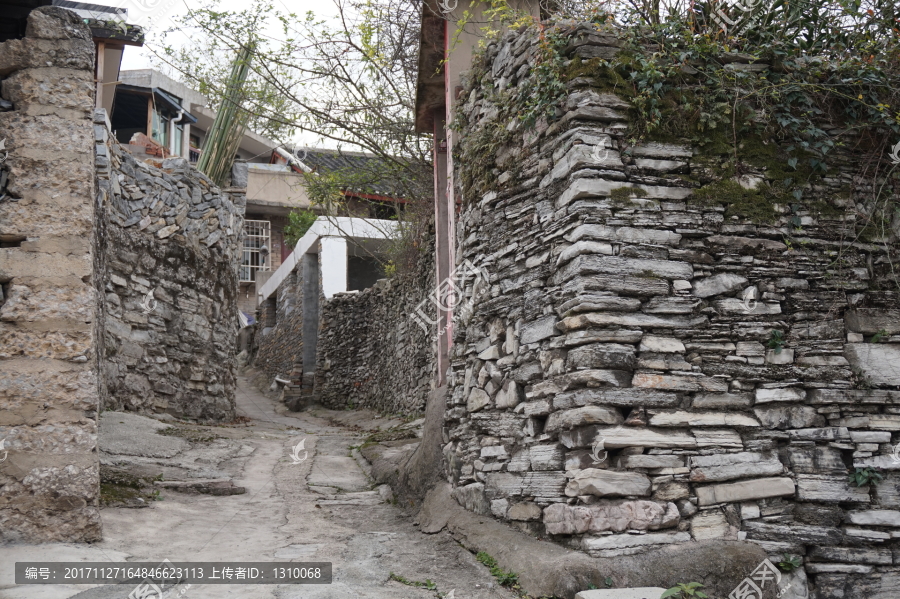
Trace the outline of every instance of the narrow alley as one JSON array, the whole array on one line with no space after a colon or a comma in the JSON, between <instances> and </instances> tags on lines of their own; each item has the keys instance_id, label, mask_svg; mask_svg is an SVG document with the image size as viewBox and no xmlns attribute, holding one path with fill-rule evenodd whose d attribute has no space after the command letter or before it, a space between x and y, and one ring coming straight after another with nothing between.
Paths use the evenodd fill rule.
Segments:
<instances>
[{"instance_id":1,"label":"narrow alley","mask_svg":"<svg viewBox=\"0 0 900 599\"><path fill-rule=\"evenodd\" d=\"M197 467L232 475L235 485L246 488L243 494L220 496L165 490L146 508L105 507L101 512L105 540L92 546L63 543L0 547L0 561L169 561L329 561L333 563L332 585L193 585L186 594L192 599L215 598L341 599L345 598L412 599L454 596L477 599L515 597L511 591L497 585L488 570L444 532L428 536L419 532L413 518L374 489L350 447L358 446L377 425L383 428L402 424L367 412L289 412L241 378L237 394L238 420L248 422L237 426L189 427L220 439L193 443L194 448L174 456L145 445L147 435L155 435L162 444L173 437L152 433L169 427L151 419L128 415L128 448L119 444L114 430L107 435L107 425L122 413L105 413L101 426L101 450L114 443L116 452L131 454L131 464L169 468L175 463L201 474ZM11 599L126 599L135 585L88 587L74 585L14 585L9 568L0 580L0 597ZM411 586L391 579L391 573L410 582L433 582L433 589ZM190 453L199 447L202 454L189 464ZM292 460L293 448L302 440L304 446Z\"/></svg>"}]
</instances>

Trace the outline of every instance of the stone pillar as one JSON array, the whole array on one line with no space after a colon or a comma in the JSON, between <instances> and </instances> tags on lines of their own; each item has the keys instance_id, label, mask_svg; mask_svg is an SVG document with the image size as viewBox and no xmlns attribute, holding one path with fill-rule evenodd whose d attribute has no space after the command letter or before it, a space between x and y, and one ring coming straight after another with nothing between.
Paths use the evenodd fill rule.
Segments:
<instances>
[{"instance_id":1,"label":"stone pillar","mask_svg":"<svg viewBox=\"0 0 900 599\"><path fill-rule=\"evenodd\" d=\"M90 31L74 13L57 7L42 7L30 14L25 38L0 44L0 70L3 98L13 102L14 110L0 114L0 139L5 139L9 157L3 166L10 178L0 207L0 407L0 491L0 541L95 541L101 538L99 511L99 463L97 449L98 379L97 347L100 310L95 288L97 229L94 205L96 192L92 114L94 107L94 48Z\"/></svg>"},{"instance_id":2,"label":"stone pillar","mask_svg":"<svg viewBox=\"0 0 900 599\"><path fill-rule=\"evenodd\" d=\"M331 298L334 294L347 291L348 282L347 275L347 240L341 237L323 237L320 241L320 260L322 287L322 292L325 298Z\"/></svg>"}]
</instances>

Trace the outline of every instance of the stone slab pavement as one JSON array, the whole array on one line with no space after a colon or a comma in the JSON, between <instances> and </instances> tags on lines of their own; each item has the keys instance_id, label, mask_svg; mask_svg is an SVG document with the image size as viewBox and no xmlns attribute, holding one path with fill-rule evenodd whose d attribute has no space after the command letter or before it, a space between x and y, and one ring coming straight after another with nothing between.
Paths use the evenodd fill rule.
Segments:
<instances>
[{"instance_id":1,"label":"stone slab pavement","mask_svg":"<svg viewBox=\"0 0 900 599\"><path fill-rule=\"evenodd\" d=\"M390 427L397 422L369 413L291 412L241 379L237 395L238 413L250 419L246 424L226 427L199 427L235 443L217 441L182 465L189 476L197 462L207 463L208 469L231 474L235 484L246 488L246 494L229 496L191 495L164 489L162 499L143 509L102 508L103 542L87 545L56 543L37 545L17 544L0 546L0 599L126 599L135 587L128 585L14 585L13 564L17 561L106 561L110 562L211 561L332 561L335 582L329 585L194 585L179 596L188 599L430 599L449 595L457 599L514 599L514 593L497 585L488 570L446 532L422 534L410 515L376 491L351 454L351 447L361 444L367 430ZM183 462L188 451L168 457L179 443L154 442L158 423L149 419L119 419L105 444L101 427L101 444L111 451L103 459L138 460L143 466ZM389 579L392 572L412 581L432 580L437 590L411 587ZM136 448L128 442L125 426L133 428ZM297 464L291 456L301 440ZM253 449L235 452L234 447Z\"/></svg>"}]
</instances>

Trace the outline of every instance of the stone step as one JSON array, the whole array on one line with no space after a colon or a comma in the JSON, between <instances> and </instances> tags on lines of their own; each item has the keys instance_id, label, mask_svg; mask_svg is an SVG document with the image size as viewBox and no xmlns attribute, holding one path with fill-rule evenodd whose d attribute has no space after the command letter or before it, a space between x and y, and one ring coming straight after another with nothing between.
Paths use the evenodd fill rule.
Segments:
<instances>
[{"instance_id":1,"label":"stone step","mask_svg":"<svg viewBox=\"0 0 900 599\"><path fill-rule=\"evenodd\" d=\"M193 479L195 480L171 481L155 481L154 486L170 490L193 494L206 494L219 496L236 495L246 493L246 488L234 485L233 479Z\"/></svg>"},{"instance_id":2,"label":"stone step","mask_svg":"<svg viewBox=\"0 0 900 599\"><path fill-rule=\"evenodd\" d=\"M659 587L639 587L641 588L599 589L581 591L575 595L575 599L658 599L667 590Z\"/></svg>"}]
</instances>

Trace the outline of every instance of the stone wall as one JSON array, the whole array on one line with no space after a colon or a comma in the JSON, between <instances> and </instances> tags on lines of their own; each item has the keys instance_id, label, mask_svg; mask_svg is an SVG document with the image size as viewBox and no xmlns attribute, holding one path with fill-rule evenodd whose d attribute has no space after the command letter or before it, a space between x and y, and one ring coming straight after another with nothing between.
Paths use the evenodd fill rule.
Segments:
<instances>
[{"instance_id":1,"label":"stone wall","mask_svg":"<svg viewBox=\"0 0 900 599\"><path fill-rule=\"evenodd\" d=\"M291 376L295 366L301 359L303 348L303 304L302 300L303 280L302 263L300 263L282 283L268 301L262 303L259 307L255 339L256 345L255 366L266 373L269 380L279 377L285 380Z\"/></svg>"},{"instance_id":2,"label":"stone wall","mask_svg":"<svg viewBox=\"0 0 900 599\"><path fill-rule=\"evenodd\" d=\"M339 293L328 299L324 299L316 254L307 254L260 308L256 335L254 364L272 380L276 377L288 381L285 397L291 406L291 398L314 394L318 401L332 408L365 407L388 413L409 415L423 412L435 371L433 331L423 329L412 316L419 304L429 295L434 280L433 243L429 240L421 245L429 249L418 254L414 272L378 281L373 287L357 292ZM304 373L304 336L316 334L315 353L307 347L307 372ZM304 316L314 298L309 295L318 291L318 314ZM306 277L314 277L314 283L305 286ZM434 306L426 304L426 313Z\"/></svg>"},{"instance_id":3,"label":"stone wall","mask_svg":"<svg viewBox=\"0 0 900 599\"><path fill-rule=\"evenodd\" d=\"M378 281L373 287L354 293L338 294L323 303L316 361L316 391L322 404L335 408L364 407L386 413L408 415L422 413L436 374L435 332L432 325L426 331L413 316L422 301L426 301L425 312L436 310L428 300L434 285L433 241L429 240L422 246L430 249L419 254L415 272Z\"/></svg>"},{"instance_id":4,"label":"stone wall","mask_svg":"<svg viewBox=\"0 0 900 599\"><path fill-rule=\"evenodd\" d=\"M498 99L524 81L537 50L534 37L512 34L489 47L471 80L492 82L464 90L462 149L493 131L517 131L510 142L487 155L487 193L464 198L457 234L460 259L484 258L492 289L455 330L444 453L455 497L468 508L597 556L614 556L703 539L749 539L775 556L788 553L804 557L795 592L809 575L812 598L900 597L900 462L891 448L900 441L900 298L890 266L899 259L896 238L865 243L854 235L855 206L844 192L855 185L853 155L844 154L832 161L839 166L792 207L775 205L776 223L767 225L729 214L715 197L703 205L693 197L706 159L690 146L650 142L628 148L628 102L593 88L590 78L571 80L562 118L528 129L502 119ZM586 24L560 27L557 33L570 36L567 56L612 57L618 40ZM885 479L875 486L850 486L850 468L875 466ZM473 181L485 164L457 159L456 181ZM744 183L765 180L766 171L757 168Z\"/></svg>"},{"instance_id":5,"label":"stone wall","mask_svg":"<svg viewBox=\"0 0 900 599\"><path fill-rule=\"evenodd\" d=\"M100 180L99 203L107 213L104 245L105 347L103 365L104 409L144 412L166 412L184 418L222 421L234 418L235 346L238 329L237 294L245 189L220 189L182 158L143 162L135 159L112 138L102 118L95 125L98 176Z\"/></svg>"},{"instance_id":6,"label":"stone wall","mask_svg":"<svg viewBox=\"0 0 900 599\"><path fill-rule=\"evenodd\" d=\"M6 142L1 178L9 178L0 194L0 437L0 541L99 541L101 530L98 507L99 473L97 449L99 309L94 268L97 252L92 120L94 106L93 45L89 29L72 13L60 8L40 8L29 15L26 38L0 43L0 73L3 99L12 102L13 110L0 113L0 138Z\"/></svg>"}]
</instances>

